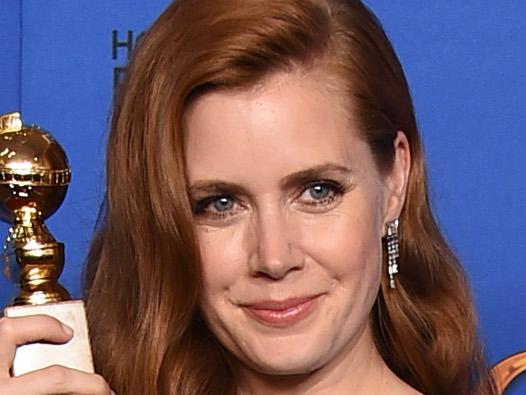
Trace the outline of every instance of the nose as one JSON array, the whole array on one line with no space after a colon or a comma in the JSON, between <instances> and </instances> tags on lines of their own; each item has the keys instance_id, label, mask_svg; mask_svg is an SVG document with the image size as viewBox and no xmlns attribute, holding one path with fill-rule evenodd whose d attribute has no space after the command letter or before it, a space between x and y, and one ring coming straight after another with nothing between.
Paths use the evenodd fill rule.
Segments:
<instances>
[{"instance_id":1,"label":"nose","mask_svg":"<svg viewBox=\"0 0 526 395\"><path fill-rule=\"evenodd\" d=\"M262 213L258 218L255 225L255 235L256 244L255 253L251 255L250 269L253 276L266 277L275 280L280 280L292 272L300 270L304 267L304 257L294 240L297 233L290 220L284 215L275 210L271 212Z\"/></svg>"}]
</instances>

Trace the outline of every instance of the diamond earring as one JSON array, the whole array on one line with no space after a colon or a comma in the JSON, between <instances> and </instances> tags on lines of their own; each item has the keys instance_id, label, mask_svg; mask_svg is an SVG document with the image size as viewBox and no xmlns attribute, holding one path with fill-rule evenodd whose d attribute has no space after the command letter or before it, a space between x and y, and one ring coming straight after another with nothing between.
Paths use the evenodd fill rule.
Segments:
<instances>
[{"instance_id":1,"label":"diamond earring","mask_svg":"<svg viewBox=\"0 0 526 395\"><path fill-rule=\"evenodd\" d=\"M399 246L399 237L398 233L399 223L399 219L396 219L387 223L387 234L385 239L388 257L388 267L389 285L391 289L395 288L394 276L398 273Z\"/></svg>"}]
</instances>

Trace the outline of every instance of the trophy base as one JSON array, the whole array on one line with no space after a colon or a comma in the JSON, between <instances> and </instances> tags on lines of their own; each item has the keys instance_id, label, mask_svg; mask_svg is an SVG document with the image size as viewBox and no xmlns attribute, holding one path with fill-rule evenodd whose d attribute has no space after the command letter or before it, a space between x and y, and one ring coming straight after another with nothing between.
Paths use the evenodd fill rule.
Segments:
<instances>
[{"instance_id":1,"label":"trophy base","mask_svg":"<svg viewBox=\"0 0 526 395\"><path fill-rule=\"evenodd\" d=\"M61 365L90 373L94 372L92 356L90 346L84 303L79 300L39 305L31 305L8 307L3 311L6 317L17 317L40 314L49 315L59 320L72 328L74 332L74 336L68 343L59 345L42 343L34 343L18 347L16 353L12 368L12 376L19 376L25 373L53 365Z\"/></svg>"}]
</instances>

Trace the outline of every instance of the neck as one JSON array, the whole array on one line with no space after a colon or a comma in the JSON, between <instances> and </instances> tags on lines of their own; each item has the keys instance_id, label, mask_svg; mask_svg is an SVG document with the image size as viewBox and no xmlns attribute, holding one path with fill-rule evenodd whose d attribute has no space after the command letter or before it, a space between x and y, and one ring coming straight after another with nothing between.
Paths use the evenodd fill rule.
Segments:
<instances>
[{"instance_id":1,"label":"neck","mask_svg":"<svg viewBox=\"0 0 526 395\"><path fill-rule=\"evenodd\" d=\"M268 375L256 372L247 368L240 368L240 378L239 395L294 395L298 394L307 395L333 395L354 393L354 395L377 394L386 393L385 388L392 388L391 382L396 382L397 378L388 368L376 349L370 328L368 325L359 335L357 339L353 339L342 352L325 365L311 372L292 376L284 376Z\"/></svg>"}]
</instances>

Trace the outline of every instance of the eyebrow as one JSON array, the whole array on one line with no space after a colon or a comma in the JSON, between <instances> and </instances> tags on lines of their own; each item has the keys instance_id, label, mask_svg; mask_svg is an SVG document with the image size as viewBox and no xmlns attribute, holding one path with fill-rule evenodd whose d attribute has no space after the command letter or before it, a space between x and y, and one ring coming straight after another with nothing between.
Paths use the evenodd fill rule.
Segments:
<instances>
[{"instance_id":1,"label":"eyebrow","mask_svg":"<svg viewBox=\"0 0 526 395\"><path fill-rule=\"evenodd\" d=\"M331 163L325 163L296 172L286 176L279 182L282 189L288 189L294 186L300 185L317 180L328 178L332 176L348 176L353 172L347 167L339 164ZM198 193L219 194L228 194L249 196L250 192L240 185L216 179L209 180L199 180L192 184L189 189L190 195L194 195Z\"/></svg>"},{"instance_id":2,"label":"eyebrow","mask_svg":"<svg viewBox=\"0 0 526 395\"><path fill-rule=\"evenodd\" d=\"M197 181L190 186L189 190L190 196L204 193L218 195L222 194L243 195L249 195L248 191L240 185L220 180L213 180L209 180Z\"/></svg>"},{"instance_id":3,"label":"eyebrow","mask_svg":"<svg viewBox=\"0 0 526 395\"><path fill-rule=\"evenodd\" d=\"M326 163L296 172L287 176L280 181L280 186L284 189L291 188L289 187L300 185L317 180L337 175L345 175L347 176L351 174L351 169L345 166L333 163Z\"/></svg>"}]
</instances>

